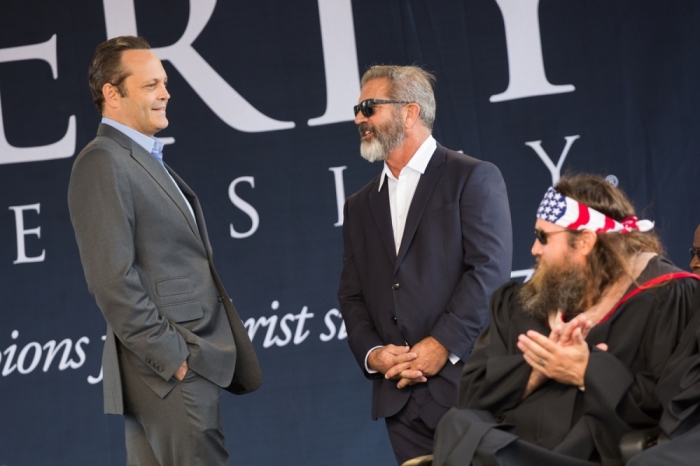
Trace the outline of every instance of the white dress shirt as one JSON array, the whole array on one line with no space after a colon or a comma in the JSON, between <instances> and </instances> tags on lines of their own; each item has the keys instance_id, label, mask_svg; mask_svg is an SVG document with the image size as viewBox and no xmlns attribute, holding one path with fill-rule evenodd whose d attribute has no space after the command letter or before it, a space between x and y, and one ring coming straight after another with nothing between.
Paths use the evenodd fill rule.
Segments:
<instances>
[{"instance_id":1,"label":"white dress shirt","mask_svg":"<svg viewBox=\"0 0 700 466\"><path fill-rule=\"evenodd\" d=\"M437 141L429 135L396 178L385 161L384 166L378 189L380 192L386 179L388 184L391 216L396 252L398 254L403 236L407 217L420 178L424 173L431 158L437 147ZM380 346L369 349L365 359L365 368L369 374L378 372L371 370L367 364L369 353ZM460 360L458 356L451 352L449 359L454 364Z\"/></svg>"}]
</instances>

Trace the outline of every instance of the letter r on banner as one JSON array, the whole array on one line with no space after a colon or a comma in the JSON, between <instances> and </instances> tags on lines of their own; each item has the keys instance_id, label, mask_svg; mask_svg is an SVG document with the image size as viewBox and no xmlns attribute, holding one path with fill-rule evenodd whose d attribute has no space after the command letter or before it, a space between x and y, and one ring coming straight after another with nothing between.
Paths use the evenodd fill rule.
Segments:
<instances>
[{"instance_id":1,"label":"letter r on banner","mask_svg":"<svg viewBox=\"0 0 700 466\"><path fill-rule=\"evenodd\" d=\"M192 46L193 43L206 26L214 10L217 0L190 0L190 14L184 34L174 45L151 49L162 60L169 60L178 71L204 102L220 119L233 128L245 132L259 132L293 128L295 124L291 122L278 121L268 117L257 110L234 89L212 68ZM137 30L134 0L103 0L107 33L109 38L125 35L138 35Z\"/></svg>"},{"instance_id":2,"label":"letter r on banner","mask_svg":"<svg viewBox=\"0 0 700 466\"><path fill-rule=\"evenodd\" d=\"M76 137L76 118L73 114L69 117L67 130L62 139L54 143L42 146L26 147L14 147L6 140L1 104L0 105L0 164L5 164L49 160L71 157L75 153ZM55 34L45 42L37 44L0 49L0 63L27 60L41 60L46 62L50 65L54 79L58 78L57 67L56 36Z\"/></svg>"}]
</instances>

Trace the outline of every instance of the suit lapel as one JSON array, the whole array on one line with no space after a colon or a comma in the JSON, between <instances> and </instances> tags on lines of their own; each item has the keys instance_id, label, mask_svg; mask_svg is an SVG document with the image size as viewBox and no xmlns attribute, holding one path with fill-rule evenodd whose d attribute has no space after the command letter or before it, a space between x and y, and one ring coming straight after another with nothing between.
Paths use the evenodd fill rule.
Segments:
<instances>
[{"instance_id":1,"label":"suit lapel","mask_svg":"<svg viewBox=\"0 0 700 466\"><path fill-rule=\"evenodd\" d=\"M377 188L380 180L384 173L382 173L372 187L369 194L369 202L376 225L390 260L393 264L396 259L396 250L393 233L393 228L391 220L391 213L388 189L388 183L385 181L380 192Z\"/></svg>"},{"instance_id":2,"label":"suit lapel","mask_svg":"<svg viewBox=\"0 0 700 466\"><path fill-rule=\"evenodd\" d=\"M101 124L98 130L98 136L105 136L114 140L131 153L131 157L146 171L177 206L180 210L188 223L194 235L202 242L198 229L182 196L164 168L155 158L136 142L120 131L108 125ZM190 187L186 188L191 192Z\"/></svg>"},{"instance_id":3,"label":"suit lapel","mask_svg":"<svg viewBox=\"0 0 700 466\"><path fill-rule=\"evenodd\" d=\"M439 145L433 154L424 174L421 176L409 209L400 248L396 258L394 273L396 273L406 254L415 234L430 196L442 174L442 172L437 168L445 162L446 149Z\"/></svg>"},{"instance_id":4,"label":"suit lapel","mask_svg":"<svg viewBox=\"0 0 700 466\"><path fill-rule=\"evenodd\" d=\"M166 168L178 185L183 193L188 199L192 207L195 214L198 230L201 239L210 258L212 255L212 250L210 244L203 214L200 203L196 195L192 190L170 167L166 165Z\"/></svg>"}]
</instances>

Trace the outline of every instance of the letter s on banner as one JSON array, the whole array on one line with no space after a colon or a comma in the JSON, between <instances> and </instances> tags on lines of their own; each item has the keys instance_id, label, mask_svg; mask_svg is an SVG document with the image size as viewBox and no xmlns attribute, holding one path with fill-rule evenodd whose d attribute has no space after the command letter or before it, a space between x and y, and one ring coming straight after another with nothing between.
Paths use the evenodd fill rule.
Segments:
<instances>
[{"instance_id":1,"label":"letter s on banner","mask_svg":"<svg viewBox=\"0 0 700 466\"><path fill-rule=\"evenodd\" d=\"M2 110L0 102L0 164L5 164L49 160L71 157L75 153L76 137L76 116L70 115L68 122L68 129L61 140L44 146L24 147L15 147L10 145L5 136ZM50 65L54 79L58 78L57 67L56 36L55 34L45 42L37 44L0 49L0 63L25 60L43 60Z\"/></svg>"},{"instance_id":2,"label":"letter s on banner","mask_svg":"<svg viewBox=\"0 0 700 466\"><path fill-rule=\"evenodd\" d=\"M239 239L251 236L256 232L259 226L259 216L254 207L239 197L235 191L236 185L241 182L248 182L254 189L254 177L250 176L236 178L229 186L229 197L232 203L251 218L252 224L250 229L246 232L240 233L235 230L233 224L230 224L230 233L231 237Z\"/></svg>"},{"instance_id":3,"label":"letter s on banner","mask_svg":"<svg viewBox=\"0 0 700 466\"><path fill-rule=\"evenodd\" d=\"M233 128L245 132L259 132L293 128L295 123L275 120L259 112L222 78L199 54L192 46L194 42L206 26L215 8L216 0L190 0L188 24L181 38L173 45L151 49L162 60L169 60L178 71L204 102L220 119ZM122 35L138 35L134 4L134 0L103 0L107 35L110 39Z\"/></svg>"}]
</instances>

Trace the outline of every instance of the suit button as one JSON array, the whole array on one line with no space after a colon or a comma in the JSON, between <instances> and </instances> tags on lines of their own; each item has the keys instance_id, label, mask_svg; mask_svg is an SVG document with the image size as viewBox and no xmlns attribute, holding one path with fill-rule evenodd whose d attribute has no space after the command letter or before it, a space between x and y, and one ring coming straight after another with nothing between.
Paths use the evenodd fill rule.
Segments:
<instances>
[{"instance_id":1,"label":"suit button","mask_svg":"<svg viewBox=\"0 0 700 466\"><path fill-rule=\"evenodd\" d=\"M397 318L396 316L392 316L391 319L392 323L396 324L398 319Z\"/></svg>"},{"instance_id":2,"label":"suit button","mask_svg":"<svg viewBox=\"0 0 700 466\"><path fill-rule=\"evenodd\" d=\"M395 291L400 289L400 284L397 282L392 285L392 289L395 290Z\"/></svg>"}]
</instances>

